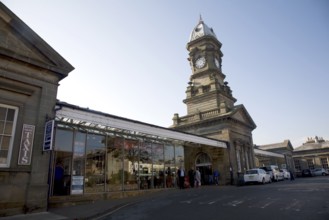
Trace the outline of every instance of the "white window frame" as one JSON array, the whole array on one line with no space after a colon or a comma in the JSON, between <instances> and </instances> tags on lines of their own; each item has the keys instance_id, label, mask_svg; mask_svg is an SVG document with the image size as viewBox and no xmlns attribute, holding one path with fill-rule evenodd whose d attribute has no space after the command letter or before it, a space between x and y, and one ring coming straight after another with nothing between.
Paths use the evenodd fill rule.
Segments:
<instances>
[{"instance_id":1,"label":"white window frame","mask_svg":"<svg viewBox=\"0 0 329 220\"><path fill-rule=\"evenodd\" d=\"M11 137L10 139L8 152L7 157L7 163L0 163L0 168L6 168L10 167L11 159L12 155L13 145L15 137L16 128L17 122L17 120L19 108L15 106L5 105L7 104L1 104L0 102L0 107L9 109L13 109L15 112L14 116L13 125L11 133ZM2 134L1 134L1 135L5 136Z\"/></svg>"}]
</instances>

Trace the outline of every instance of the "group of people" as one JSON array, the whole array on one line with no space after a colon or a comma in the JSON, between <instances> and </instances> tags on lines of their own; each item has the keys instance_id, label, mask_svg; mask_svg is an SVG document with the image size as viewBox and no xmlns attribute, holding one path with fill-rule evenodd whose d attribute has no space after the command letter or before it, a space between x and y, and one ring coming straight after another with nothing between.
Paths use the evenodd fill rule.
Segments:
<instances>
[{"instance_id":1,"label":"group of people","mask_svg":"<svg viewBox=\"0 0 329 220\"><path fill-rule=\"evenodd\" d=\"M211 168L209 168L201 170L198 168L195 170L192 168L186 173L184 169L181 166L177 172L178 180L178 185L180 189L189 188L199 187L203 184L207 184L210 185L214 184L219 185L220 174L218 170L216 169L212 172Z\"/></svg>"}]
</instances>

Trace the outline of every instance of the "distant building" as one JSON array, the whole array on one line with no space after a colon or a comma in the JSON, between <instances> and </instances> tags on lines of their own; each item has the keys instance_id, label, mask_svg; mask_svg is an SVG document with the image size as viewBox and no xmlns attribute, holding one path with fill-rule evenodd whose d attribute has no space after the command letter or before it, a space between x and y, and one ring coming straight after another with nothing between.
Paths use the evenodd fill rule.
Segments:
<instances>
[{"instance_id":1,"label":"distant building","mask_svg":"<svg viewBox=\"0 0 329 220\"><path fill-rule=\"evenodd\" d=\"M256 166L276 165L280 168L284 168L293 170L294 168L294 162L292 158L293 152L293 148L291 142L288 140L284 140L283 142L271 144L255 146L254 148L256 161Z\"/></svg>"},{"instance_id":2,"label":"distant building","mask_svg":"<svg viewBox=\"0 0 329 220\"><path fill-rule=\"evenodd\" d=\"M328 169L329 159L329 141L324 139L320 137L315 136L314 138L312 137L307 139L307 140L303 145L298 147L294 149L293 156L296 171L300 171L306 169L323 168Z\"/></svg>"}]
</instances>

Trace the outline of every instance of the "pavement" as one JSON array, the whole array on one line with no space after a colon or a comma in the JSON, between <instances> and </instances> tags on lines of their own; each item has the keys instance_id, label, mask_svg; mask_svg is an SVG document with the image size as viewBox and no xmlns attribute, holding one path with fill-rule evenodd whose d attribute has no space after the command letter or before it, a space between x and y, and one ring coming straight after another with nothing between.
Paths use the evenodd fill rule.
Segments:
<instances>
[{"instance_id":1,"label":"pavement","mask_svg":"<svg viewBox=\"0 0 329 220\"><path fill-rule=\"evenodd\" d=\"M160 193L165 193L166 189L161 191L155 190L153 193L150 189L148 193L136 196L132 196L124 198L117 198L105 200L96 200L90 203L78 205L74 205L65 207L51 208L46 212L42 212L29 214L22 214L6 217L0 217L1 220L46 220L44 219L51 220L96 220L120 209L133 204L139 202L156 195ZM168 189L171 190L176 190L174 189Z\"/></svg>"}]
</instances>

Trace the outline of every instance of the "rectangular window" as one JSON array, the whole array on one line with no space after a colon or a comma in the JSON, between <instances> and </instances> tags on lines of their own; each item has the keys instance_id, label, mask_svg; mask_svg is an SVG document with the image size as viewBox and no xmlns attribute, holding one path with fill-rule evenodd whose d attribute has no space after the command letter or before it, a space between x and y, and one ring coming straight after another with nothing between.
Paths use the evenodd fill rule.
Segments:
<instances>
[{"instance_id":1,"label":"rectangular window","mask_svg":"<svg viewBox=\"0 0 329 220\"><path fill-rule=\"evenodd\" d=\"M328 169L328 162L327 158L321 158L321 163L323 168Z\"/></svg>"},{"instance_id":2,"label":"rectangular window","mask_svg":"<svg viewBox=\"0 0 329 220\"><path fill-rule=\"evenodd\" d=\"M314 169L314 164L313 159L307 159L307 162L309 169Z\"/></svg>"},{"instance_id":3,"label":"rectangular window","mask_svg":"<svg viewBox=\"0 0 329 220\"><path fill-rule=\"evenodd\" d=\"M300 161L296 159L294 161L296 171L301 171L301 168Z\"/></svg>"},{"instance_id":4,"label":"rectangular window","mask_svg":"<svg viewBox=\"0 0 329 220\"><path fill-rule=\"evenodd\" d=\"M13 145L15 132L16 122L17 124L18 107L8 106L9 105L0 104L0 167L8 167L10 166L10 162Z\"/></svg>"},{"instance_id":5,"label":"rectangular window","mask_svg":"<svg viewBox=\"0 0 329 220\"><path fill-rule=\"evenodd\" d=\"M106 153L105 149L106 143L106 136L97 134L87 134L86 151L86 158L85 171L86 175L85 182L85 192L87 193L104 192L105 188L105 163Z\"/></svg>"}]
</instances>

